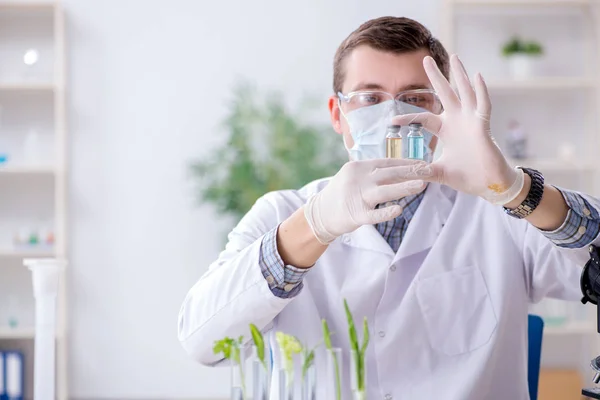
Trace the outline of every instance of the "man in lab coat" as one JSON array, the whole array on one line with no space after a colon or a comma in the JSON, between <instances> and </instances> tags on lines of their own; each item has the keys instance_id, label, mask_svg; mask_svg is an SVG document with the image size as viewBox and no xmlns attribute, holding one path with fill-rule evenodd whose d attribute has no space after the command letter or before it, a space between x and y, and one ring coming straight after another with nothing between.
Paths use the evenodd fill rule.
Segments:
<instances>
[{"instance_id":1,"label":"man in lab coat","mask_svg":"<svg viewBox=\"0 0 600 400\"><path fill-rule=\"evenodd\" d=\"M349 343L342 299L346 298L356 320L368 319L371 336L366 363L369 399L527 399L527 306L546 297L579 300L578 279L591 243L598 243L600 201L587 195L556 188L544 180L543 171L511 167L494 142L490 129L491 103L483 78L477 73L471 81L457 56L449 57L440 42L420 23L406 18L384 17L364 23L341 44L334 58L334 94L329 101L333 129L342 136L351 159L334 177L313 182L302 188L264 194L231 233L226 248L187 294L179 315L179 338L186 351L201 364L216 365L222 360L211 351L215 340L243 335L249 339L249 323L257 325L267 336L267 344L273 349L275 368L280 366L274 332L281 331L295 336L309 348L322 342L321 320L326 318L333 333L334 346L344 349L343 380L349 384ZM443 156L434 162L385 158L385 137L389 124L405 126L415 122L423 125L426 160L440 139L443 144ZM324 357L318 356L316 368L325 368ZM451 74L458 90L454 91L447 82Z\"/></svg>"}]
</instances>

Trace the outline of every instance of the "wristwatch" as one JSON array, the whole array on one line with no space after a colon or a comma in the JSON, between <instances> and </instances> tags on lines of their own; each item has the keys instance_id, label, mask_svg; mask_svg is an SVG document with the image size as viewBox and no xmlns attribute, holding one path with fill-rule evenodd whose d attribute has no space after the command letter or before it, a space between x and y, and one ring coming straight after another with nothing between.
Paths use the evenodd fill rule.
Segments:
<instances>
[{"instance_id":1,"label":"wristwatch","mask_svg":"<svg viewBox=\"0 0 600 400\"><path fill-rule=\"evenodd\" d=\"M530 168L518 167L531 177L531 186L528 194L524 201L515 209L509 209L504 206L504 211L509 215L515 218L520 219L525 218L531 214L537 207L540 203L543 195L544 187L544 176L538 171Z\"/></svg>"}]
</instances>

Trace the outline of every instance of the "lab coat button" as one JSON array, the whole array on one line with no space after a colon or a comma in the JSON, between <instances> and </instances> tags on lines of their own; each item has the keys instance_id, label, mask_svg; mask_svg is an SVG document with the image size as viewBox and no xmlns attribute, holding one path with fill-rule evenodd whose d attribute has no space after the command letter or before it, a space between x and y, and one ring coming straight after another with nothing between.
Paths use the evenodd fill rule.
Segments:
<instances>
[{"instance_id":1,"label":"lab coat button","mask_svg":"<svg viewBox=\"0 0 600 400\"><path fill-rule=\"evenodd\" d=\"M383 331L379 331L379 335L381 338L385 337L385 332Z\"/></svg>"},{"instance_id":2,"label":"lab coat button","mask_svg":"<svg viewBox=\"0 0 600 400\"><path fill-rule=\"evenodd\" d=\"M391 394L389 394L389 393L385 395L384 398L386 400L392 400L392 398L393 398Z\"/></svg>"},{"instance_id":3,"label":"lab coat button","mask_svg":"<svg viewBox=\"0 0 600 400\"><path fill-rule=\"evenodd\" d=\"M578 230L578 233L582 235L586 233L586 229L585 226L580 226Z\"/></svg>"},{"instance_id":4,"label":"lab coat button","mask_svg":"<svg viewBox=\"0 0 600 400\"><path fill-rule=\"evenodd\" d=\"M344 242L342 243L349 244L350 242L350 237L348 236L343 236L342 241Z\"/></svg>"},{"instance_id":5,"label":"lab coat button","mask_svg":"<svg viewBox=\"0 0 600 400\"><path fill-rule=\"evenodd\" d=\"M284 291L286 292L290 292L295 286L294 284L289 283L284 286Z\"/></svg>"},{"instance_id":6,"label":"lab coat button","mask_svg":"<svg viewBox=\"0 0 600 400\"><path fill-rule=\"evenodd\" d=\"M392 272L396 271L396 267L397 266L394 265L390 266L390 271L392 271Z\"/></svg>"}]
</instances>

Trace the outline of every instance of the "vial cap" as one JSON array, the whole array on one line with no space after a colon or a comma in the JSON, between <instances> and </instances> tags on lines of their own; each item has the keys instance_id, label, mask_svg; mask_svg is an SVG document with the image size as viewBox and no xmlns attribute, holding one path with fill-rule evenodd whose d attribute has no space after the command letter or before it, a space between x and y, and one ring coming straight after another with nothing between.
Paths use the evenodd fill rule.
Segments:
<instances>
[{"instance_id":1,"label":"vial cap","mask_svg":"<svg viewBox=\"0 0 600 400\"><path fill-rule=\"evenodd\" d=\"M387 129L389 133L390 132L396 133L400 131L401 127L401 125L389 125Z\"/></svg>"},{"instance_id":2,"label":"vial cap","mask_svg":"<svg viewBox=\"0 0 600 400\"><path fill-rule=\"evenodd\" d=\"M411 123L410 122L409 127L417 129L415 128L421 128L422 126L422 124L420 123Z\"/></svg>"}]
</instances>

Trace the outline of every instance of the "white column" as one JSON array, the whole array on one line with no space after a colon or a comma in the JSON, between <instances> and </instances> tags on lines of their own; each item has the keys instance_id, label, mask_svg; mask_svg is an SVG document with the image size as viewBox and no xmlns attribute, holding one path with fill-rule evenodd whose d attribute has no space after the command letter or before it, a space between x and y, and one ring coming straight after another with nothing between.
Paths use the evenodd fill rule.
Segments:
<instances>
[{"instance_id":1,"label":"white column","mask_svg":"<svg viewBox=\"0 0 600 400\"><path fill-rule=\"evenodd\" d=\"M60 273L66 265L66 261L53 259L25 259L23 264L32 271L33 292L35 300L35 339L34 362L34 400L55 400L55 386L56 316L56 302L58 291Z\"/></svg>"}]
</instances>

